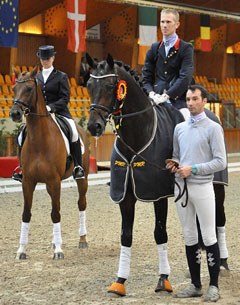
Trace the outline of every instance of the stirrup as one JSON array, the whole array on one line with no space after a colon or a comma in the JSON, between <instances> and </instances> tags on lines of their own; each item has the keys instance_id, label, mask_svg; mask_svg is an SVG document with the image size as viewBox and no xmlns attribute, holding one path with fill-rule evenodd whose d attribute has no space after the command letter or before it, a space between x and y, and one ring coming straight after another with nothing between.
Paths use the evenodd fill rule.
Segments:
<instances>
[{"instance_id":1,"label":"stirrup","mask_svg":"<svg viewBox=\"0 0 240 305\"><path fill-rule=\"evenodd\" d=\"M73 172L73 178L76 180L81 179L85 179L84 171L82 167L79 165L78 165L74 167Z\"/></svg>"},{"instance_id":2,"label":"stirrup","mask_svg":"<svg viewBox=\"0 0 240 305\"><path fill-rule=\"evenodd\" d=\"M14 169L12 176L12 180L13 179L16 181L22 182L22 173L21 168L22 167L18 166Z\"/></svg>"}]
</instances>

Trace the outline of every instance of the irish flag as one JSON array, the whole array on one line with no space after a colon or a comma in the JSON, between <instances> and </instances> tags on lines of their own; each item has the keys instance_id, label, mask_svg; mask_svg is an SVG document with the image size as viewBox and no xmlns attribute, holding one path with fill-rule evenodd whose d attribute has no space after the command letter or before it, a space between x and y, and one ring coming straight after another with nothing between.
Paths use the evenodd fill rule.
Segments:
<instances>
[{"instance_id":1,"label":"irish flag","mask_svg":"<svg viewBox=\"0 0 240 305\"><path fill-rule=\"evenodd\" d=\"M143 65L147 51L152 44L153 43L157 41L157 8L152 7L140 6L138 10L139 14L139 47L138 64Z\"/></svg>"}]
</instances>

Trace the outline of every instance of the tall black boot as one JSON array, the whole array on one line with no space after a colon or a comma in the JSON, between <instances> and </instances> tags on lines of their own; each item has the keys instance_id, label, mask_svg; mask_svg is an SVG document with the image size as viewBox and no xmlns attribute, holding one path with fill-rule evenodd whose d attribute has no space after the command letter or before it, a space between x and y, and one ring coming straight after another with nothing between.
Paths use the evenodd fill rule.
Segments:
<instances>
[{"instance_id":1,"label":"tall black boot","mask_svg":"<svg viewBox=\"0 0 240 305\"><path fill-rule=\"evenodd\" d=\"M26 124L22 124L19 128L16 138L16 142L18 146L18 156L20 163L20 165L15 168L12 175L12 179L16 180L17 181L22 182L22 178L21 161L21 152L26 136L27 131L26 130ZM20 145L18 139L18 138L21 133L22 135L22 140Z\"/></svg>"},{"instance_id":2,"label":"tall black boot","mask_svg":"<svg viewBox=\"0 0 240 305\"><path fill-rule=\"evenodd\" d=\"M80 179L84 179L85 178L84 173L84 171L82 167L82 159L81 144L79 138L78 141L71 143L71 153L73 158L74 164L73 174L73 178L76 180Z\"/></svg>"},{"instance_id":3,"label":"tall black boot","mask_svg":"<svg viewBox=\"0 0 240 305\"><path fill-rule=\"evenodd\" d=\"M18 156L20 163L20 165L15 168L12 175L12 179L16 180L17 181L22 182L22 178L21 163L21 154L22 146L18 146Z\"/></svg>"}]
</instances>

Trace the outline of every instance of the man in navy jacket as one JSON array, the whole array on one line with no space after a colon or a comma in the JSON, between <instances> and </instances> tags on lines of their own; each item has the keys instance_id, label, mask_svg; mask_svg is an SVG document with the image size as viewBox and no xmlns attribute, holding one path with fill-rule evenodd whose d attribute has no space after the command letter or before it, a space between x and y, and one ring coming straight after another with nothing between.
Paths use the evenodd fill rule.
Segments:
<instances>
[{"instance_id":1,"label":"man in navy jacket","mask_svg":"<svg viewBox=\"0 0 240 305\"><path fill-rule=\"evenodd\" d=\"M142 72L143 86L147 94L158 104L163 103L169 100L177 109L186 108L186 92L188 87L192 80L194 67L193 60L193 49L192 45L179 38L176 31L180 24L179 19L179 13L174 9L163 9L161 12L161 21L160 23L163 36L163 41L152 44L146 55L144 66Z\"/></svg>"}]
</instances>

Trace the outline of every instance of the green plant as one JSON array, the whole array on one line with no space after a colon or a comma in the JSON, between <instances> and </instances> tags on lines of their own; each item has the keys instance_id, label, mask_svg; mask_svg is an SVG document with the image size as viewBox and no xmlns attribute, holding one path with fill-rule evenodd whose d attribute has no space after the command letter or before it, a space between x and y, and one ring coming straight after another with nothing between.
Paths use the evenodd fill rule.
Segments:
<instances>
[{"instance_id":1,"label":"green plant","mask_svg":"<svg viewBox=\"0 0 240 305\"><path fill-rule=\"evenodd\" d=\"M85 129L86 129L87 119L85 115L84 115L79 118L78 125L79 125Z\"/></svg>"},{"instance_id":2,"label":"green plant","mask_svg":"<svg viewBox=\"0 0 240 305\"><path fill-rule=\"evenodd\" d=\"M6 150L7 146L6 131L5 133L6 126L4 124L6 121L6 119L1 119L0 122L0 156L2 156Z\"/></svg>"},{"instance_id":3,"label":"green plant","mask_svg":"<svg viewBox=\"0 0 240 305\"><path fill-rule=\"evenodd\" d=\"M17 153L17 145L15 140L18 133L19 126L22 124L16 124L14 129L13 129L11 133L7 131L6 130L6 124L5 126L6 119L1 119L0 122L0 156L6 156L8 149L8 140L9 136L11 138L10 142L11 148L11 155L16 155Z\"/></svg>"}]
</instances>

